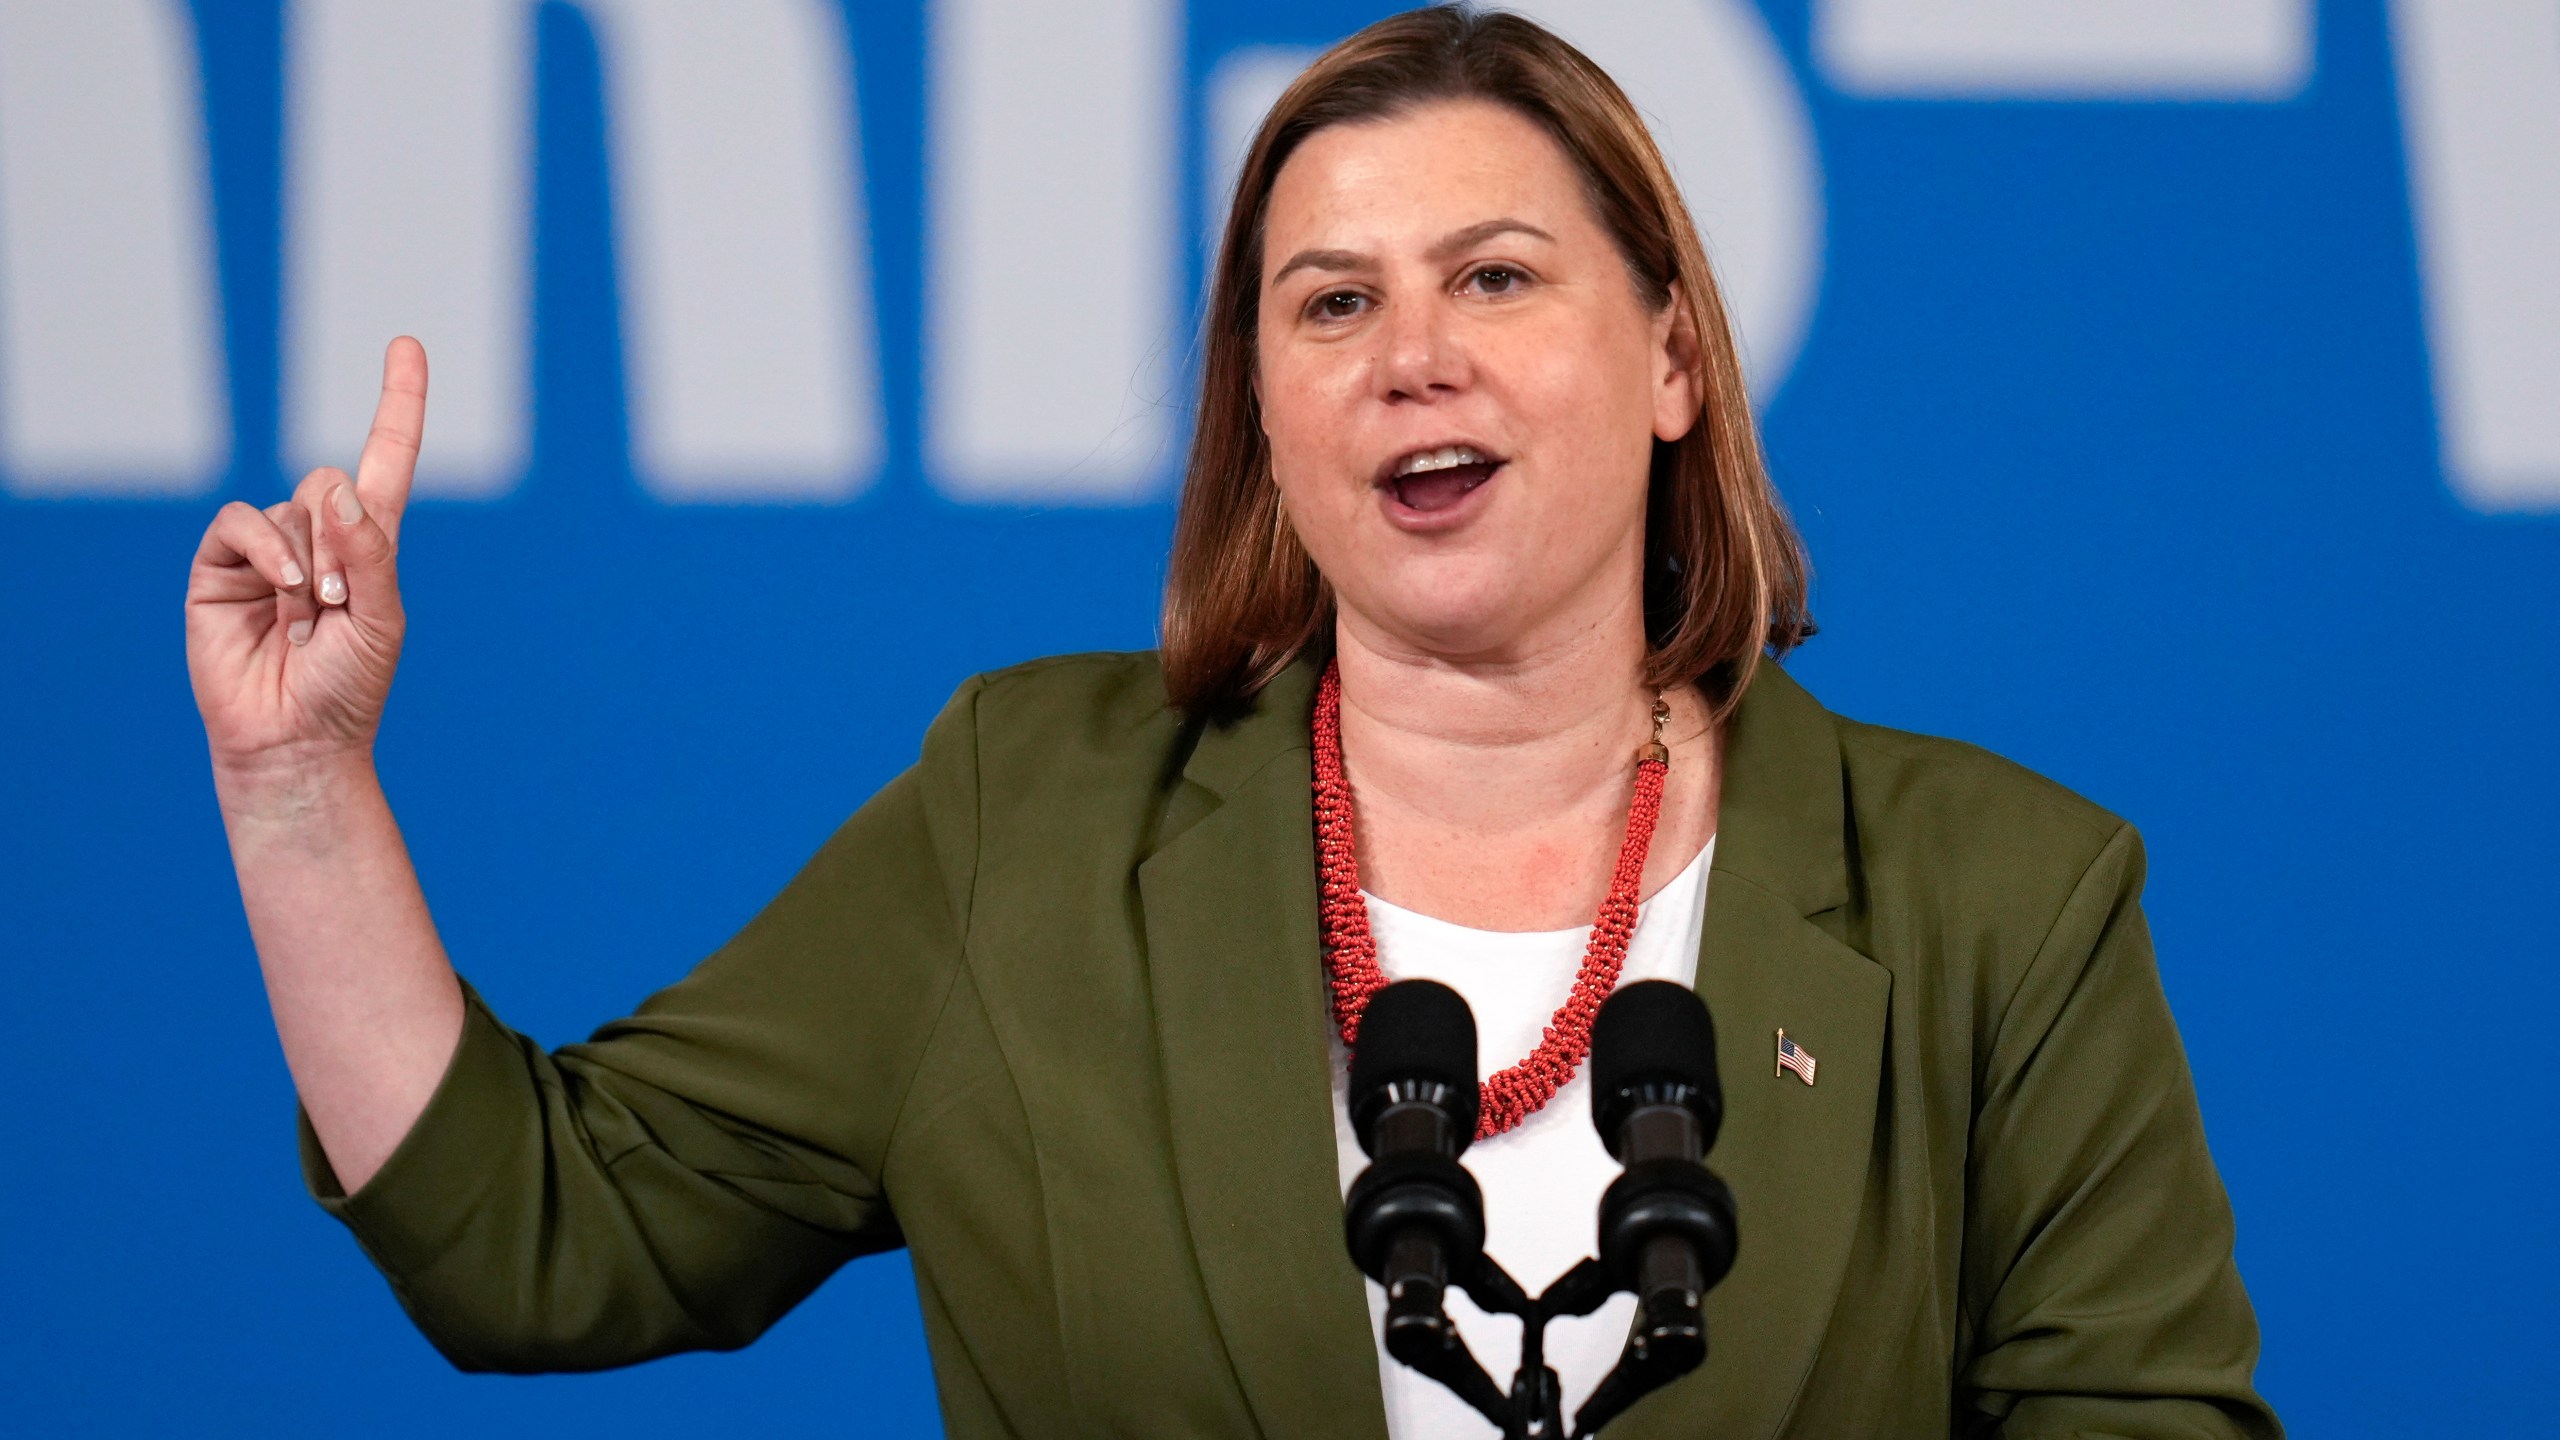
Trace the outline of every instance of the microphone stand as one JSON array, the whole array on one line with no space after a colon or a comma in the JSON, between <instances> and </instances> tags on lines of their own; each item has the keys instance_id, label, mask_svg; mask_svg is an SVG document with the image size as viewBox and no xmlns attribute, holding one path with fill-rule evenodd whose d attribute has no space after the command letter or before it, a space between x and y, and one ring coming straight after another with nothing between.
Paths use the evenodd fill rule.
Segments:
<instances>
[{"instance_id":1,"label":"microphone stand","mask_svg":"<svg viewBox=\"0 0 2560 1440\"><path fill-rule=\"evenodd\" d=\"M1616 1292L1599 1260L1585 1257L1534 1300L1488 1255L1460 1283L1481 1310L1517 1316L1522 1322L1521 1358L1507 1397L1472 1354L1445 1312L1445 1285L1426 1281L1409 1282L1390 1295L1385 1327L1386 1348L1397 1360L1445 1386L1502 1430L1505 1440L1567 1440L1559 1376L1543 1357L1544 1327L1557 1316L1588 1316ZM1586 1440L1638 1398L1696 1368L1705 1358L1704 1329L1694 1292L1685 1307L1655 1305L1642 1312L1620 1360L1576 1414L1570 1440Z\"/></svg>"}]
</instances>

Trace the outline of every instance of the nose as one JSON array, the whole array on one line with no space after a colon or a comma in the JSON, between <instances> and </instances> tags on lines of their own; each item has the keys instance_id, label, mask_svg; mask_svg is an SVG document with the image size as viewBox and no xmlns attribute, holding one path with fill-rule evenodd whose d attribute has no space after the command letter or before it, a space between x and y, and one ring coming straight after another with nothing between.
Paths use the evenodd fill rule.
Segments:
<instances>
[{"instance_id":1,"label":"nose","mask_svg":"<svg viewBox=\"0 0 2560 1440\"><path fill-rule=\"evenodd\" d=\"M1377 347L1372 360L1375 396L1388 403L1429 403L1464 391L1473 374L1463 335L1440 298L1427 288L1384 306L1375 335Z\"/></svg>"}]
</instances>

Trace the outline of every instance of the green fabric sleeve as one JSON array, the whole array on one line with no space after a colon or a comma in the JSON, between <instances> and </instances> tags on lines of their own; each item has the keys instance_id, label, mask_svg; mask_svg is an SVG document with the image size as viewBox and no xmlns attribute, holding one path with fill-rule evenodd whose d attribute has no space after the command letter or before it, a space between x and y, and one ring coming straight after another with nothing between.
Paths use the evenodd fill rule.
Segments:
<instances>
[{"instance_id":1,"label":"green fabric sleeve","mask_svg":"<svg viewBox=\"0 0 2560 1440\"><path fill-rule=\"evenodd\" d=\"M682 1350L736 1348L755 1338L848 1258L902 1243L878 1177L957 967L967 879L949 862L975 845L970 686L928 736L925 762L882 789L737 938L630 1016L553 1055L507 1028L470 992L463 1037L432 1101L384 1167L354 1196L343 1195L305 1121L302 1154L313 1195L353 1231L424 1333L461 1369L523 1372L607 1368Z\"/></svg>"},{"instance_id":2,"label":"green fabric sleeve","mask_svg":"<svg viewBox=\"0 0 2560 1440\"><path fill-rule=\"evenodd\" d=\"M2184 1053L2162 991L2139 899L2145 864L2138 836L2126 826L2102 849L2063 908L1992 1034L1972 1139L1964 1282L1971 1359L1961 1378L1977 1409L1975 1432L2011 1440L2107 1435L2132 1440L2281 1436L2274 1414L2251 1388L2259 1334L2233 1260L2233 1216L2210 1157Z\"/></svg>"}]
</instances>

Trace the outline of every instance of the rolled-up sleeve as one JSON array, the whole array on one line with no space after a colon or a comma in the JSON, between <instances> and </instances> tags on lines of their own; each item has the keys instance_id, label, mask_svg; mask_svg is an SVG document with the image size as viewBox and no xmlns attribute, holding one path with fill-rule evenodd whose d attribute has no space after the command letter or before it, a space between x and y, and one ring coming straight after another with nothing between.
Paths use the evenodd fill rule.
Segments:
<instances>
[{"instance_id":1,"label":"rolled-up sleeve","mask_svg":"<svg viewBox=\"0 0 2560 1440\"><path fill-rule=\"evenodd\" d=\"M355 1195L344 1195L306 1120L300 1129L305 1176L316 1199L349 1226L423 1332L462 1369L520 1371L601 1369L683 1350L736 1348L754 1339L849 1258L902 1243L878 1177L959 964L975 841L973 681L929 732L924 759L861 807L778 897L732 941L631 1015L554 1054L510 1030L469 990L463 1036L429 1105L382 1169Z\"/></svg>"},{"instance_id":2,"label":"rolled-up sleeve","mask_svg":"<svg viewBox=\"0 0 2560 1440\"><path fill-rule=\"evenodd\" d=\"M1989 1045L1972 1137L1964 1269L1965 1319L1973 1337L1961 1376L1974 1413L1961 1429L2011 1440L2066 1437L2279 1437L2280 1425L2251 1384L2259 1333L2233 1258L2233 1216L2209 1153L2183 1049L2164 997L2139 899L2144 868L2140 842L2130 827L2118 831L2082 877L2008 1003Z\"/></svg>"}]
</instances>

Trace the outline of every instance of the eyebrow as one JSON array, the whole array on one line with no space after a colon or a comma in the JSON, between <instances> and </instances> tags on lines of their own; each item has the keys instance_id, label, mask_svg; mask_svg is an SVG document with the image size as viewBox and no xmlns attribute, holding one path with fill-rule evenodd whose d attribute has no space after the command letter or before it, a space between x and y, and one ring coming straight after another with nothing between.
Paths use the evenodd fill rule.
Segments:
<instances>
[{"instance_id":1,"label":"eyebrow","mask_svg":"<svg viewBox=\"0 0 2560 1440\"><path fill-rule=\"evenodd\" d=\"M1454 231L1434 244L1426 254L1434 261L1444 261L1501 234L1517 234L1554 243L1554 237L1539 227L1515 218L1503 217L1479 222ZM1350 271L1372 263L1371 257L1355 251L1332 249L1309 249L1295 255L1273 275L1269 283L1274 286L1297 270Z\"/></svg>"}]
</instances>

